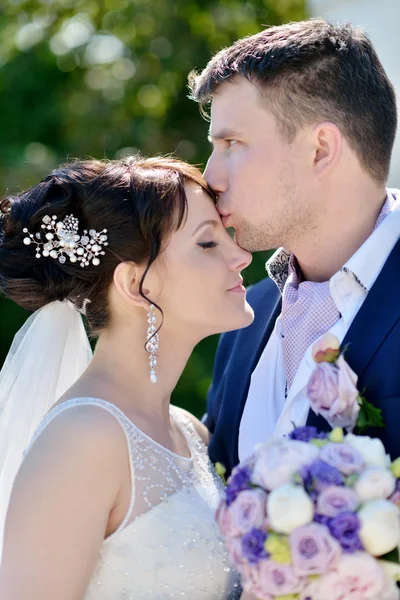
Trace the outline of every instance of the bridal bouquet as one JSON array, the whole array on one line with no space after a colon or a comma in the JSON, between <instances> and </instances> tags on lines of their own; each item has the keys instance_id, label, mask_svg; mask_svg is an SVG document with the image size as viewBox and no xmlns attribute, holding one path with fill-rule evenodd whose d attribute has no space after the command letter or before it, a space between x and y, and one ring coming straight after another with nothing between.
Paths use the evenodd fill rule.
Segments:
<instances>
[{"instance_id":1,"label":"bridal bouquet","mask_svg":"<svg viewBox=\"0 0 400 600\"><path fill-rule=\"evenodd\" d=\"M258 446L251 458L234 469L227 483L225 497L217 511L217 522L224 537L233 566L241 574L243 589L261 600L397 600L399 596L396 580L399 569L398 548L400 541L400 459L391 464L380 440L351 434L345 436L342 429L336 428L328 434L320 433L313 427L301 427L293 430L288 438L275 439Z\"/></svg>"}]
</instances>

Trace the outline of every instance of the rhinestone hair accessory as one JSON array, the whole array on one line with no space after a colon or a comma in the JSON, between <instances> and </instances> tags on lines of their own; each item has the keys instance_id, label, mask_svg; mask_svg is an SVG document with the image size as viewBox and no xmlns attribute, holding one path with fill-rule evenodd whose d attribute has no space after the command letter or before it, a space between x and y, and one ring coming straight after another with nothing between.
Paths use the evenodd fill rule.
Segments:
<instances>
[{"instance_id":1,"label":"rhinestone hair accessory","mask_svg":"<svg viewBox=\"0 0 400 600\"><path fill-rule=\"evenodd\" d=\"M149 354L150 378L151 383L157 383L157 378L155 368L157 364L156 352L157 352L159 345L159 335L156 331L156 323L155 308L153 304L149 304L149 310L147 315L148 319L148 323L146 349Z\"/></svg>"},{"instance_id":2,"label":"rhinestone hair accessory","mask_svg":"<svg viewBox=\"0 0 400 600\"><path fill-rule=\"evenodd\" d=\"M97 266L100 264L100 256L105 254L103 247L108 245L107 228L100 232L93 229L88 230L83 230L83 235L78 235L79 227L79 220L72 215L68 215L61 221L57 221L57 217L53 215L52 217L45 215L42 220L41 231L34 234L30 233L26 227L22 230L29 235L22 240L25 245L36 244L36 258L49 257L56 259L62 264L66 263L67 257L71 263L79 262L81 267L86 267L90 265Z\"/></svg>"}]
</instances>

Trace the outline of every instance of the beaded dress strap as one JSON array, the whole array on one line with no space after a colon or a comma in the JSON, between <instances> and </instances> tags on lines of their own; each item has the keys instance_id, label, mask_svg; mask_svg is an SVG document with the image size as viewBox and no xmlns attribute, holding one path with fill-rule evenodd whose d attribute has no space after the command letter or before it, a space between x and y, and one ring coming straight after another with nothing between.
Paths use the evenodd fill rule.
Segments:
<instances>
[{"instance_id":1,"label":"beaded dress strap","mask_svg":"<svg viewBox=\"0 0 400 600\"><path fill-rule=\"evenodd\" d=\"M42 420L35 432L32 439L23 454L26 455L33 443L54 418L69 408L79 405L91 405L100 407L112 414L119 423L124 432L128 446L130 470L131 482L131 494L130 503L126 514L123 520L117 529L113 532L113 536L119 531L123 529L129 521L130 517L132 513L135 500L135 484L131 439L128 432L135 426L125 415L120 409L113 404L104 400L93 398L74 398L64 402L51 409Z\"/></svg>"},{"instance_id":2,"label":"beaded dress strap","mask_svg":"<svg viewBox=\"0 0 400 600\"><path fill-rule=\"evenodd\" d=\"M170 405L172 415L177 424L178 424L186 435L191 450L193 455L200 457L206 455L208 458L208 450L206 445L201 437L197 431L193 423L179 407L172 405Z\"/></svg>"}]
</instances>

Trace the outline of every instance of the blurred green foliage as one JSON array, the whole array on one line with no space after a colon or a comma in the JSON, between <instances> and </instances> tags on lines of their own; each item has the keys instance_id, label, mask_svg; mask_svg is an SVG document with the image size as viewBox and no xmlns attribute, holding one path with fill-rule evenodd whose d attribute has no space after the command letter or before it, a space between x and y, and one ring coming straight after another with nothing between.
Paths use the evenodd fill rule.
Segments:
<instances>
[{"instance_id":1,"label":"blurred green foliage","mask_svg":"<svg viewBox=\"0 0 400 600\"><path fill-rule=\"evenodd\" d=\"M184 159L204 166L208 156L207 123L200 117L197 105L187 98L187 74L194 68L202 69L213 53L237 39L260 31L262 27L305 17L305 0L9 0L0 4L0 183L3 194L24 188L36 182L58 163L69 157L115 158L139 150L145 155L174 153ZM197 347L174 394L173 401L198 415L203 413L206 392L210 383L217 338L209 338ZM23 324L27 313L0 297L0 364L4 359L16 330ZM263 277L266 253L257 255L245 275L247 285Z\"/></svg>"}]
</instances>

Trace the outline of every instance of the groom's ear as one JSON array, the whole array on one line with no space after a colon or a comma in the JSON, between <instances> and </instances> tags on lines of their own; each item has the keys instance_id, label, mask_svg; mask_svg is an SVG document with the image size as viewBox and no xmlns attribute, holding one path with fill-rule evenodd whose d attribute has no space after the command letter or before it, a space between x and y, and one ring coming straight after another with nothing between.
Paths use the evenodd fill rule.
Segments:
<instances>
[{"instance_id":1,"label":"groom's ear","mask_svg":"<svg viewBox=\"0 0 400 600\"><path fill-rule=\"evenodd\" d=\"M140 281L144 270L132 261L119 263L115 269L113 279L114 284L116 289L119 294L126 302L139 308L144 308L148 311L148 301L141 295L139 290L140 286ZM143 288L143 292L146 296L149 292L149 290Z\"/></svg>"},{"instance_id":2,"label":"groom's ear","mask_svg":"<svg viewBox=\"0 0 400 600\"><path fill-rule=\"evenodd\" d=\"M314 172L318 177L322 177L330 171L338 163L341 153L343 136L338 127L332 122L327 121L320 123L313 128L312 133L313 157L313 166Z\"/></svg>"}]
</instances>

